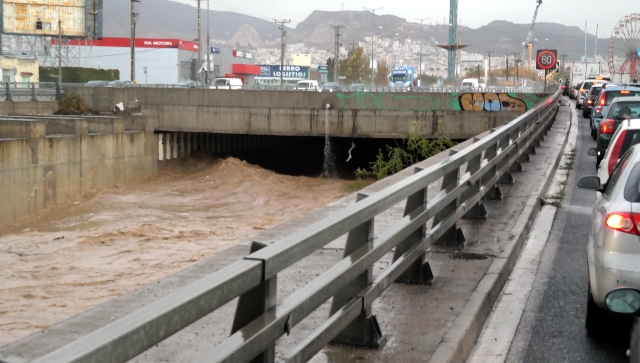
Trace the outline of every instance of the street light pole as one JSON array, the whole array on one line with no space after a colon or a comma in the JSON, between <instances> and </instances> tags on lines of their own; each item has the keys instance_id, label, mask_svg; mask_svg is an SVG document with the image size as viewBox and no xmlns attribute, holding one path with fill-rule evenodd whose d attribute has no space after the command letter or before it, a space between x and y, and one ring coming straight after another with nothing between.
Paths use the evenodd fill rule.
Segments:
<instances>
[{"instance_id":1,"label":"street light pole","mask_svg":"<svg viewBox=\"0 0 640 363\"><path fill-rule=\"evenodd\" d=\"M428 17L430 18L414 19L420 21L420 28L421 26L420 35L420 45L419 64L419 80L420 80L422 73L422 62L423 42L423 21L427 20L432 18Z\"/></svg>"},{"instance_id":2,"label":"street light pole","mask_svg":"<svg viewBox=\"0 0 640 363\"><path fill-rule=\"evenodd\" d=\"M384 7L376 8L367 8L363 7L364 10L367 10L372 12L372 34L371 55L371 68L372 72L371 73L371 78L373 84L373 79L374 59L374 51L375 31L375 11L378 10L384 9Z\"/></svg>"}]
</instances>

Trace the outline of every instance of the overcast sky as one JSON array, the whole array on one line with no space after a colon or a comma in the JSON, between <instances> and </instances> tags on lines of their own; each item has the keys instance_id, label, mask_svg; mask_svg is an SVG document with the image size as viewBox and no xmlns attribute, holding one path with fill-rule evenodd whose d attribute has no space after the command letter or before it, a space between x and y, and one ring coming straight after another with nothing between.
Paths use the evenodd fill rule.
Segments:
<instances>
[{"instance_id":1,"label":"overcast sky","mask_svg":"<svg viewBox=\"0 0 640 363\"><path fill-rule=\"evenodd\" d=\"M304 20L313 10L338 11L342 9L360 11L363 7L372 8L385 8L376 11L376 14L389 14L399 16L410 21L414 18L432 18L425 22L439 23L448 22L449 10L449 0L327 0L320 1L302 0L210 0L210 9L237 12L269 20L278 19L291 19L293 25ZM583 29L586 20L588 33L595 34L596 24L599 24L598 38L608 38L618 20L631 13L640 13L640 0L543 0L538 16L539 22L555 22L570 26L577 26ZM496 20L505 20L522 24L530 24L536 5L536 0L459 0L458 23L475 29ZM173 0L195 5L197 0ZM202 0L202 5L205 9L207 0Z\"/></svg>"}]
</instances>

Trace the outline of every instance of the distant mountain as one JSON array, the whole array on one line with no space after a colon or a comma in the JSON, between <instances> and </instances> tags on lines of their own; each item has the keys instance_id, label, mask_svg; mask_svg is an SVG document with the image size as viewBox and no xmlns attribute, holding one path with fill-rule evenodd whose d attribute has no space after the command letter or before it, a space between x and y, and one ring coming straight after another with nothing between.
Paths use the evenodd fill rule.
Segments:
<instances>
[{"instance_id":1,"label":"distant mountain","mask_svg":"<svg viewBox=\"0 0 640 363\"><path fill-rule=\"evenodd\" d=\"M374 15L366 11L313 11L306 19L288 31L287 43L303 43L309 47L333 50L334 32L330 25L345 25L341 32L341 42L345 46L353 42L363 41L375 31L377 37L392 39L404 42L408 39L418 42L421 36L425 44L447 43L449 26L424 24L422 30L420 24L392 15ZM137 37L177 38L189 40L197 38L197 10L193 6L168 0L140 1L140 15L137 25ZM243 50L268 46L277 47L280 40L280 31L276 23L254 17L231 12L210 11L211 38L215 43L229 45ZM461 26L462 43L470 46L465 50L471 53L486 54L502 57L506 54L521 54L530 24L516 24L506 21L494 21L477 29ZM552 23L536 23L534 34L534 50L541 48L557 49L559 54L567 54L567 60L579 60L584 53L584 32L578 27ZM130 33L130 0L110 0L104 2L104 36L128 37ZM598 39L598 54L602 56L607 54L610 39ZM204 8L201 13L202 37L206 39L207 12ZM588 35L588 55L593 55L594 35Z\"/></svg>"}]
</instances>

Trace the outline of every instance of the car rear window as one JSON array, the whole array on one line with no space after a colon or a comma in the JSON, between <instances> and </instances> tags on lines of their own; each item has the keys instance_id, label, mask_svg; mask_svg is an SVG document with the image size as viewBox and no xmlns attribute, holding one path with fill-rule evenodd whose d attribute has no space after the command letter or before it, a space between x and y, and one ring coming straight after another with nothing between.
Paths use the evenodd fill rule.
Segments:
<instances>
[{"instance_id":1,"label":"car rear window","mask_svg":"<svg viewBox=\"0 0 640 363\"><path fill-rule=\"evenodd\" d=\"M636 203L640 202L640 163L636 163L633 167L626 182L624 192L624 197L627 201Z\"/></svg>"},{"instance_id":2,"label":"car rear window","mask_svg":"<svg viewBox=\"0 0 640 363\"><path fill-rule=\"evenodd\" d=\"M602 89L602 87L592 87L590 91L590 95L592 96L596 96L599 95Z\"/></svg>"},{"instance_id":3,"label":"car rear window","mask_svg":"<svg viewBox=\"0 0 640 363\"><path fill-rule=\"evenodd\" d=\"M622 92L623 90L607 90L606 93L606 97L607 105L610 105L613 100L617 97L638 96L640 96L640 91L630 90L626 90L625 91L624 95Z\"/></svg>"},{"instance_id":4,"label":"car rear window","mask_svg":"<svg viewBox=\"0 0 640 363\"><path fill-rule=\"evenodd\" d=\"M624 114L627 114L631 119L639 118L640 112L640 100L633 102L617 102L611 105L607 113L607 119L622 120L629 117L624 117Z\"/></svg>"}]
</instances>

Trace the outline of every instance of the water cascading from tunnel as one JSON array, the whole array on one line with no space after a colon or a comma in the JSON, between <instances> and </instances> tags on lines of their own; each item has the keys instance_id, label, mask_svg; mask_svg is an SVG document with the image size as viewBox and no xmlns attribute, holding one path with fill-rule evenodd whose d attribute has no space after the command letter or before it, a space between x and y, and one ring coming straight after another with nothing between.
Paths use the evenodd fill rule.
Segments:
<instances>
[{"instance_id":1,"label":"water cascading from tunnel","mask_svg":"<svg viewBox=\"0 0 640 363\"><path fill-rule=\"evenodd\" d=\"M332 152L330 136L329 135L329 131L328 112L331 104L325 104L325 135L324 158L324 163L323 176L326 178L332 178L335 174L335 157Z\"/></svg>"}]
</instances>

